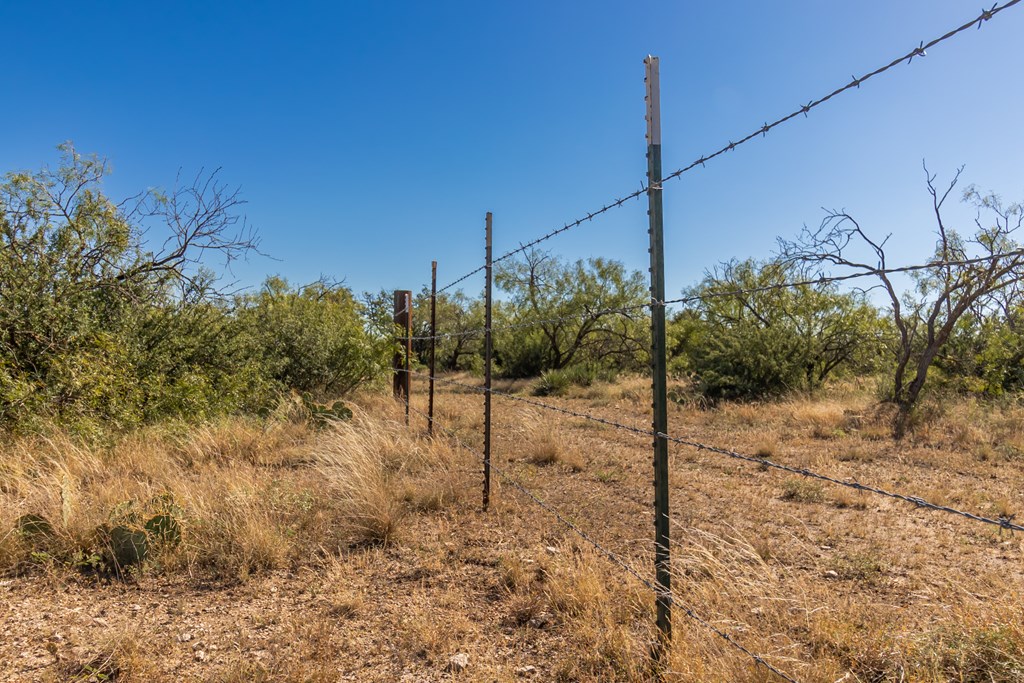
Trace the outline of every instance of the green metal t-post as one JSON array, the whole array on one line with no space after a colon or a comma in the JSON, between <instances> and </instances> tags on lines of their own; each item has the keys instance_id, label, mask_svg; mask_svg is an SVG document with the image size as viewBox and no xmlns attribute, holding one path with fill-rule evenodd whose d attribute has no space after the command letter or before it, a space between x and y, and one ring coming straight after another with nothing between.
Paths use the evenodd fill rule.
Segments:
<instances>
[{"instance_id":1,"label":"green metal t-post","mask_svg":"<svg viewBox=\"0 0 1024 683\"><path fill-rule=\"evenodd\" d=\"M437 261L432 261L431 288L430 338L429 396L428 403L428 434L433 437L434 429L434 403L435 383L436 361L436 340L437 336L436 327L436 305Z\"/></svg>"},{"instance_id":2,"label":"green metal t-post","mask_svg":"<svg viewBox=\"0 0 1024 683\"><path fill-rule=\"evenodd\" d=\"M654 451L655 557L656 584L659 591L657 598L657 623L662 639L662 645L671 639L671 591L668 465L668 442L664 435L668 433L665 297L665 281L663 225L659 59L649 55L644 61L645 65L647 137L650 261L651 330L652 334L651 361L653 408ZM661 646L655 652L660 656Z\"/></svg>"},{"instance_id":3,"label":"green metal t-post","mask_svg":"<svg viewBox=\"0 0 1024 683\"><path fill-rule=\"evenodd\" d=\"M484 458L483 511L488 510L490 497L491 463L491 416L492 354L492 291L493 273L492 250L492 213L487 211L485 221L485 322L484 358L485 368L484 419Z\"/></svg>"}]
</instances>

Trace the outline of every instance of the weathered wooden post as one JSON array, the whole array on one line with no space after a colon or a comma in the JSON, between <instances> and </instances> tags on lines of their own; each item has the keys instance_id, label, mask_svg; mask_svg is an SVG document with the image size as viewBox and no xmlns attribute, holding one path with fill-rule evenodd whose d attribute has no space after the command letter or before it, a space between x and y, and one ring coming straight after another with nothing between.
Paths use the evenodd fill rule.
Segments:
<instances>
[{"instance_id":1,"label":"weathered wooden post","mask_svg":"<svg viewBox=\"0 0 1024 683\"><path fill-rule=\"evenodd\" d=\"M396 351L393 358L393 368L394 372L393 385L394 396L405 401L405 409L406 425L409 425L409 408L411 397L411 377L410 370L412 315L411 307L412 299L412 292L407 290L395 290L394 295L394 323L403 329L402 345L405 351Z\"/></svg>"}]
</instances>

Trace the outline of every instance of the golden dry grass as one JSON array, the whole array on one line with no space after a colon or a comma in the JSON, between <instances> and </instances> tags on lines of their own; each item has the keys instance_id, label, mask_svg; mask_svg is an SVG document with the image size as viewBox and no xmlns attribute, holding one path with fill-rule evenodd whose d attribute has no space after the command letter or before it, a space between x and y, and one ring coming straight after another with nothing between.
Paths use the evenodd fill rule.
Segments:
<instances>
[{"instance_id":1,"label":"golden dry grass","mask_svg":"<svg viewBox=\"0 0 1024 683\"><path fill-rule=\"evenodd\" d=\"M0 607L7 650L0 644L0 659L36 652L37 670L25 663L9 680L69 680L98 662L119 680L320 681L462 680L653 681L657 675L648 653L655 638L653 599L646 588L495 474L490 512L479 511L479 461L446 438L427 439L419 417L406 429L401 410L390 398L369 394L358 398L354 420L313 432L284 415L266 422L230 420L196 429L156 428L103 445L83 444L59 435L8 442L0 462L0 560L9 607ZM661 681L766 683L777 679L691 617L686 609L799 680L1003 683L1024 680L1024 545L1015 534L840 487L673 445L671 456L675 639L662 661ZM821 398L797 398L758 405L672 406L671 432L836 476L867 482L993 517L1024 510L1021 408L954 401L919 414L909 438L897 444L879 427L887 416L872 404L869 391L846 388ZM497 399L492 447L495 463L643 575L651 577L650 444L634 434ZM131 500L142 515L156 509L168 493L182 512L183 543L148 564L134 586L142 611L125 610L124 588L96 583L61 562ZM647 424L644 378L626 378L620 386L543 400L641 427ZM441 391L438 397L438 421L455 429L474 449L480 446L481 398L473 393ZM53 522L54 536L44 548L11 529L15 519L29 511ZM466 671L450 672L449 659L458 652L470 656ZM194 641L160 638L168 630L198 630ZM107 625L73 626L83 610ZM75 644L54 641L55 628Z\"/></svg>"},{"instance_id":2,"label":"golden dry grass","mask_svg":"<svg viewBox=\"0 0 1024 683\"><path fill-rule=\"evenodd\" d=\"M171 508L182 529L182 544L161 556L160 569L204 572L220 579L243 580L255 572L296 566L333 553L349 542L388 542L397 534L408 505L402 494L415 489L416 507L438 509L456 500L460 487L453 481L461 455L445 443L414 440L398 422L370 417L363 410L350 422L338 422L320 433L288 420L266 422L232 419L187 430L151 429L119 439L109 445L87 445L63 435L20 439L2 446L0 478L0 571L18 572L41 564L55 570L73 570L95 545L97 529L115 524L140 525L142 520ZM40 515L51 525L53 534L29 536L17 531L15 521L23 515Z\"/></svg>"}]
</instances>

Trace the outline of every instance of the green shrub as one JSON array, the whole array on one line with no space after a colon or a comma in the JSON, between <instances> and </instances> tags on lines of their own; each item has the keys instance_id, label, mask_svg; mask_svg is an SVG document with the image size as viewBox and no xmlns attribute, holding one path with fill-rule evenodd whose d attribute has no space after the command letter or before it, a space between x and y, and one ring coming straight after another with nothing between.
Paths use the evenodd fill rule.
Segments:
<instances>
[{"instance_id":1,"label":"green shrub","mask_svg":"<svg viewBox=\"0 0 1024 683\"><path fill-rule=\"evenodd\" d=\"M726 263L686 294L698 297L689 308L676 315L669 326L670 353L669 366L674 374L691 374L705 399L754 399L779 395L794 390L814 390L835 374L869 369L878 357L882 324L877 311L859 294L842 293L831 283L779 288L785 282L806 278L806 274L791 265L750 261Z\"/></svg>"},{"instance_id":2,"label":"green shrub","mask_svg":"<svg viewBox=\"0 0 1024 683\"><path fill-rule=\"evenodd\" d=\"M283 392L297 389L333 399L378 376L386 365L391 340L369 325L364 311L347 288L320 282L295 289L279 278L270 278L259 293L231 298L217 288L217 274L196 264L221 256L227 261L245 254L256 242L245 230L238 231L240 198L211 177L169 192L148 191L124 204L105 197L100 184L109 170L101 159L82 157L68 144L59 167L32 173L9 173L0 184L0 331L0 429L32 431L54 423L77 432L124 428L169 417L198 421L224 414L268 410ZM168 239L155 250L145 239L152 229Z\"/></svg>"},{"instance_id":3,"label":"green shrub","mask_svg":"<svg viewBox=\"0 0 1024 683\"><path fill-rule=\"evenodd\" d=\"M598 382L614 382L617 375L614 369L606 368L596 364L588 363L571 366L557 370L548 370L543 372L534 390L534 394L538 396L563 395L571 386L588 387Z\"/></svg>"},{"instance_id":4,"label":"green shrub","mask_svg":"<svg viewBox=\"0 0 1024 683\"><path fill-rule=\"evenodd\" d=\"M292 288L282 278L269 278L259 293L239 298L236 315L239 332L243 337L247 352L259 365L268 378L280 388L312 393L318 396L336 396L345 394L361 384L379 376L387 367L392 349L392 339L374 337L368 330L363 307L355 301L350 290L320 282L302 288Z\"/></svg>"}]
</instances>

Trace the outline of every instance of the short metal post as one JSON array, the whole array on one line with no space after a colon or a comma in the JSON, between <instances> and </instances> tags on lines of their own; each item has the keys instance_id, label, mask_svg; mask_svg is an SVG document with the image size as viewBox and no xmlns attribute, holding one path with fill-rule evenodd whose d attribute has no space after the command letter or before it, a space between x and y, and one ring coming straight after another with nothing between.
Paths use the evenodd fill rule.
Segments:
<instances>
[{"instance_id":1,"label":"short metal post","mask_svg":"<svg viewBox=\"0 0 1024 683\"><path fill-rule=\"evenodd\" d=\"M410 370L412 310L411 312L412 292L407 290L395 290L394 295L394 323L402 328L404 332L402 339L405 353L398 351L394 354L393 361L394 376L393 385L394 397L403 399L405 403L405 418L407 427L409 423L409 406L411 398L411 375Z\"/></svg>"},{"instance_id":2,"label":"short metal post","mask_svg":"<svg viewBox=\"0 0 1024 683\"><path fill-rule=\"evenodd\" d=\"M430 355L429 378L428 421L428 434L433 437L434 423L434 393L435 383L434 379L436 367L436 295L437 273L437 261L432 261L431 292L430 335Z\"/></svg>"},{"instance_id":3,"label":"short metal post","mask_svg":"<svg viewBox=\"0 0 1024 683\"><path fill-rule=\"evenodd\" d=\"M492 370L492 247L492 212L487 212L485 222L485 328L484 351L485 375L484 414L484 465L483 510L487 510L489 505L490 491L491 437L491 392Z\"/></svg>"},{"instance_id":4,"label":"short metal post","mask_svg":"<svg viewBox=\"0 0 1024 683\"><path fill-rule=\"evenodd\" d=\"M652 337L651 353L653 429L656 435L653 442L654 457L655 559L656 582L659 592L656 599L657 609L657 623L662 639L655 651L656 656L660 656L665 643L671 639L671 592L668 463L667 377L663 231L661 139L659 65L658 58L650 55L644 60L645 64L647 139L650 260L651 327Z\"/></svg>"}]
</instances>

